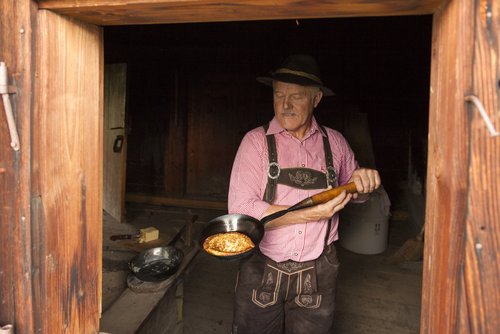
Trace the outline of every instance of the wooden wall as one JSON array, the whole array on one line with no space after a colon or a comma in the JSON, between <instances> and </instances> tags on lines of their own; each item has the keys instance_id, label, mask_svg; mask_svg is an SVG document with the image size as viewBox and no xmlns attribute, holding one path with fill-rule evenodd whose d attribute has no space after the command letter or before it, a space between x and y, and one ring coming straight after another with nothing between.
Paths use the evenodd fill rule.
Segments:
<instances>
[{"instance_id":1,"label":"wooden wall","mask_svg":"<svg viewBox=\"0 0 500 334\"><path fill-rule=\"evenodd\" d=\"M33 244L33 262L36 269L33 288L37 304L37 327L35 332L48 333L60 332L75 333L95 333L99 329L102 250L102 163L95 163L102 161L103 85L103 72L102 38L100 28L63 17L48 11L39 11L37 37L37 72L35 84L33 130L33 192L32 196L34 237Z\"/></svg>"},{"instance_id":2,"label":"wooden wall","mask_svg":"<svg viewBox=\"0 0 500 334\"><path fill-rule=\"evenodd\" d=\"M13 324L19 333L35 333L36 301L33 295L33 281L36 271L32 263L32 250L31 197L31 149L30 144L32 127L31 123L34 63L34 47L32 43L36 29L31 23L36 14L36 7L29 1L0 1L0 61L5 62L8 72L8 83L11 87L10 99L21 143L19 152L10 148L10 138L5 115L4 105L0 101L0 225L1 229L0 242L0 325Z\"/></svg>"},{"instance_id":3,"label":"wooden wall","mask_svg":"<svg viewBox=\"0 0 500 334\"><path fill-rule=\"evenodd\" d=\"M414 17L283 21L115 27L105 28L105 62L129 62L129 103L128 107L130 126L127 184L127 192L149 192L171 197L186 197L225 200L232 162L239 143L245 132L270 120L273 114L270 89L255 81L256 76L268 75L289 53L300 52L311 53L317 57L322 68L324 80L337 94L334 98L324 98L316 112L317 118L324 124L342 131L344 116L351 111L360 111L368 114L377 161L386 185L391 190L397 187L397 183L407 177L409 132L415 134L414 145L422 149L426 147L430 61L431 16ZM420 174L425 174L425 153L418 157L422 160Z\"/></svg>"},{"instance_id":4,"label":"wooden wall","mask_svg":"<svg viewBox=\"0 0 500 334\"><path fill-rule=\"evenodd\" d=\"M17 87L14 99L16 121L21 137L21 152L1 149L0 173L2 229L9 231L1 236L1 322L15 323L17 333L52 332L96 332L98 319L99 264L101 240L100 168L89 160L100 161L102 104L102 42L99 28L45 12L37 19L35 1L0 1L2 56L12 71L8 81ZM434 15L433 56L431 95L428 206L422 325L422 333L478 332L491 333L498 332L499 294L498 250L499 228L499 137L491 137L478 113L463 98L473 93L481 99L498 130L498 2L452 0L443 2ZM315 15L365 15L379 13L424 13L433 12L440 1L418 2L422 7L410 2L386 0L381 2L351 1L320 2L315 6L291 3L280 8L280 17L300 15L311 8ZM48 7L90 20L95 15L97 22L103 22L111 11L117 13L109 19L122 23L134 23L134 15L116 9L131 6L129 1L115 1L116 6L95 7L97 0L48 0L39 2ZM252 13L254 19L262 13L252 8L243 13L235 11L229 2L221 13L217 11L218 2L209 2L205 8L202 1L189 2L188 10L174 1L155 1L148 12L146 2L137 0L135 10L145 14L155 14L155 9L168 3L182 9L172 14L187 20L211 20L211 12L220 14L219 19L244 19L244 13ZM3 122L0 137L2 144L9 143ZM142 15L136 23L147 21L148 15ZM163 13L168 12L173 6L163 6ZM35 71L35 41L38 46Z\"/></svg>"},{"instance_id":5,"label":"wooden wall","mask_svg":"<svg viewBox=\"0 0 500 334\"><path fill-rule=\"evenodd\" d=\"M76 22L47 11L38 11L34 1L0 1L0 60L7 64L13 111L21 142L19 151L10 150L3 103L0 107L0 221L2 229L0 236L0 326L12 324L16 333L22 334L41 333L93 333L98 332L100 309L102 229L102 165L94 162L102 160L102 85L103 63L101 31L99 27Z\"/></svg>"},{"instance_id":6,"label":"wooden wall","mask_svg":"<svg viewBox=\"0 0 500 334\"><path fill-rule=\"evenodd\" d=\"M498 2L456 0L449 2L435 14L432 56L433 60L431 88L430 135L427 208L423 290L423 308L421 325L422 333L497 333L500 327L500 293L500 271L498 263L498 248L500 236L500 194L498 190L500 183L500 137L491 135L477 108L465 100L466 96L475 95L482 101L496 129L500 129L498 97L500 7Z\"/></svg>"}]
</instances>

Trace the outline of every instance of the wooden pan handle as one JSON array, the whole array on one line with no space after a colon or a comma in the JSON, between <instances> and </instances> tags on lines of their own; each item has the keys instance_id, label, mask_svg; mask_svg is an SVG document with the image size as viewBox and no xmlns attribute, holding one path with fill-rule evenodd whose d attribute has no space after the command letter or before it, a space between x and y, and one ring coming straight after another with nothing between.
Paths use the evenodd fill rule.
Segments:
<instances>
[{"instance_id":1,"label":"wooden pan handle","mask_svg":"<svg viewBox=\"0 0 500 334\"><path fill-rule=\"evenodd\" d=\"M348 193L356 193L357 189L355 184L356 183L352 182L347 184L321 192L315 195L311 196L312 201L313 205L322 204L327 202L332 199L336 197L345 190Z\"/></svg>"},{"instance_id":2,"label":"wooden pan handle","mask_svg":"<svg viewBox=\"0 0 500 334\"><path fill-rule=\"evenodd\" d=\"M356 193L357 189L355 184L356 183L352 182L347 184L334 188L321 192L306 199L296 204L288 209L290 211L296 210L316 205L325 203L334 198L344 191L344 190L348 193Z\"/></svg>"},{"instance_id":3,"label":"wooden pan handle","mask_svg":"<svg viewBox=\"0 0 500 334\"><path fill-rule=\"evenodd\" d=\"M325 203L339 195L344 189L348 193L356 193L357 191L355 183L353 182L331 189L321 192L306 199L284 210L278 211L261 219L261 223L265 224L273 220L278 218L291 211L297 210L313 206L319 204Z\"/></svg>"}]
</instances>

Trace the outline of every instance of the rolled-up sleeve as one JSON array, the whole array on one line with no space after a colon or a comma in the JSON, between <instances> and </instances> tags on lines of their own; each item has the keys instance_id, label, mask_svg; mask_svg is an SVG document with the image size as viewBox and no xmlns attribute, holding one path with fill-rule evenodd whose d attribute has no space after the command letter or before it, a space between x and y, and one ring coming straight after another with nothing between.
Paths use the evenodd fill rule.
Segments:
<instances>
[{"instance_id":1,"label":"rolled-up sleeve","mask_svg":"<svg viewBox=\"0 0 500 334\"><path fill-rule=\"evenodd\" d=\"M334 159L337 160L335 165L337 165L338 177L338 181L339 185L346 184L350 179L354 171L359 168L358 163L352 150L346 139L338 132L334 130L329 129L329 136L330 144L333 150Z\"/></svg>"},{"instance_id":2,"label":"rolled-up sleeve","mask_svg":"<svg viewBox=\"0 0 500 334\"><path fill-rule=\"evenodd\" d=\"M233 165L230 180L228 196L228 213L246 214L260 220L264 212L270 205L270 204L262 200L267 180L265 173L267 169L267 145L263 128L257 128L246 134L239 146Z\"/></svg>"}]
</instances>

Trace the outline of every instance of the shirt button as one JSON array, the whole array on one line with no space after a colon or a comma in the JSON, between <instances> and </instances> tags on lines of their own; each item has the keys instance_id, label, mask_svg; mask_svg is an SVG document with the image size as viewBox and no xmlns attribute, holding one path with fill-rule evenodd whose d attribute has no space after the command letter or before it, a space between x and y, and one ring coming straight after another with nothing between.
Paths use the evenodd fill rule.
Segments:
<instances>
[{"instance_id":1,"label":"shirt button","mask_svg":"<svg viewBox=\"0 0 500 334\"><path fill-rule=\"evenodd\" d=\"M298 234L302 234L302 231L298 231Z\"/></svg>"},{"instance_id":2,"label":"shirt button","mask_svg":"<svg viewBox=\"0 0 500 334\"><path fill-rule=\"evenodd\" d=\"M298 256L298 253L296 252L295 251L294 256Z\"/></svg>"},{"instance_id":3,"label":"shirt button","mask_svg":"<svg viewBox=\"0 0 500 334\"><path fill-rule=\"evenodd\" d=\"M305 167L305 164L303 162L302 167Z\"/></svg>"}]
</instances>

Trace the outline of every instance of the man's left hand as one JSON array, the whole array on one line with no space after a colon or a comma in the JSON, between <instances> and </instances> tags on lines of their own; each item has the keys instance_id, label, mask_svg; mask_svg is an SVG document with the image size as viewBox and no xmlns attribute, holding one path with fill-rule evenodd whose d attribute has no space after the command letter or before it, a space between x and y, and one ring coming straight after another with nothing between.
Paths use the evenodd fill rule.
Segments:
<instances>
[{"instance_id":1,"label":"man's left hand","mask_svg":"<svg viewBox=\"0 0 500 334\"><path fill-rule=\"evenodd\" d=\"M355 182L358 194L368 194L372 192L376 189L380 187L381 181L379 174L377 170L364 168L359 168L353 172L352 176L349 182Z\"/></svg>"}]
</instances>

